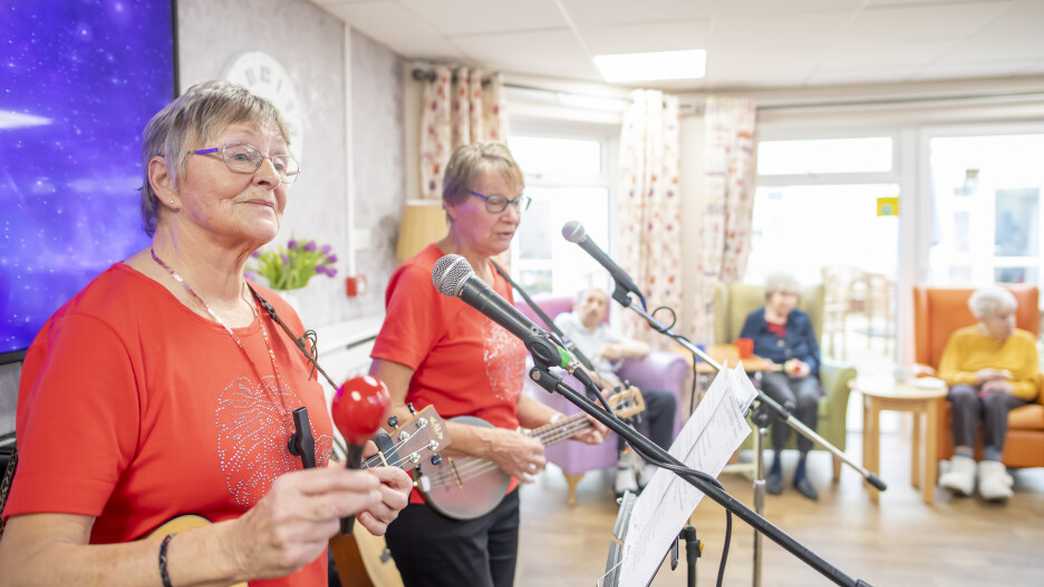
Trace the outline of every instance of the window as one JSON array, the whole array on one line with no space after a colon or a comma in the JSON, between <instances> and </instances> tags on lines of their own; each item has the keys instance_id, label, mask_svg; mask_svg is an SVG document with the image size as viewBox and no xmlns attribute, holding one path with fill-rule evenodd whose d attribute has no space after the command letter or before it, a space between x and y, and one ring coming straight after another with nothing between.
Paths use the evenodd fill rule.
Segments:
<instances>
[{"instance_id":1,"label":"window","mask_svg":"<svg viewBox=\"0 0 1044 587\"><path fill-rule=\"evenodd\" d=\"M758 146L758 184L754 201L751 250L744 282L763 283L768 275L778 272L789 273L806 286L823 284L823 322L817 326L824 356L848 361L868 370L889 369L897 350L895 320L897 309L896 286L899 258L899 218L896 207L900 194L900 176L896 169L895 140L890 136L824 138L816 137L761 141Z\"/></svg>"},{"instance_id":2,"label":"window","mask_svg":"<svg viewBox=\"0 0 1044 587\"><path fill-rule=\"evenodd\" d=\"M844 173L875 173L890 172L893 167L893 141L889 136L860 138L761 141L758 145L758 174L763 176Z\"/></svg>"},{"instance_id":3,"label":"window","mask_svg":"<svg viewBox=\"0 0 1044 587\"><path fill-rule=\"evenodd\" d=\"M1044 184L1044 172L1039 163L1039 154L1044 151L1044 134L994 135L934 137L929 141L933 217L931 246L929 253L932 282L965 286L994 282L1041 284L1041 258L1044 253L1039 235L1041 216L1040 192Z\"/></svg>"},{"instance_id":4,"label":"window","mask_svg":"<svg viewBox=\"0 0 1044 587\"><path fill-rule=\"evenodd\" d=\"M878 216L878 199L899 196L898 184L796 185L778 187L759 187L756 192L752 230L752 252L748 264L746 280L757 284L773 272L787 272L804 284L821 283L823 267L853 266L863 272L895 276L898 256L898 218L894 216Z\"/></svg>"},{"instance_id":5,"label":"window","mask_svg":"<svg viewBox=\"0 0 1044 587\"><path fill-rule=\"evenodd\" d=\"M882 213L882 203L899 196L898 178L893 175L894 148L891 136L847 138L767 140L758 143L758 187L755 193L751 251L745 281L757 283L773 272L784 270L806 284L821 283L825 268L845 266L866 273L886 274L894 279L898 254L898 216Z\"/></svg>"},{"instance_id":6,"label":"window","mask_svg":"<svg viewBox=\"0 0 1044 587\"><path fill-rule=\"evenodd\" d=\"M576 245L565 240L561 235L562 225L573 220L581 222L590 238L606 251L611 250L610 228L612 213L609 166L613 142L608 129L528 129L520 124L509 140L511 150L526 176L526 194L533 198L533 203L523 217L512 251L512 274L529 294L548 293L556 295L572 295L587 287L606 287L610 281L605 270Z\"/></svg>"}]
</instances>

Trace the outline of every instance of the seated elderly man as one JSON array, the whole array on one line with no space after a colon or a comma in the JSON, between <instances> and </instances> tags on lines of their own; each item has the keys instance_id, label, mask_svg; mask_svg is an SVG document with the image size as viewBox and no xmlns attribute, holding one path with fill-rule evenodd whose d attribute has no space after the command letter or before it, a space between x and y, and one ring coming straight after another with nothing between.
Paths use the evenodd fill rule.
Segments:
<instances>
[{"instance_id":1,"label":"seated elderly man","mask_svg":"<svg viewBox=\"0 0 1044 587\"><path fill-rule=\"evenodd\" d=\"M593 364L601 384L608 388L622 383L614 372L622 359L645 357L649 352L649 348L645 343L625 339L612 332L605 320L608 314L609 296L603 289L591 288L579 293L573 312L560 314L554 319L555 324ZM640 390L647 406L637 429L666 450L673 440L673 427L677 406L675 396L672 392L659 390ZM618 496L627 491L636 492L650 481L655 469L652 465L644 464L633 451L625 449L620 456L614 489Z\"/></svg>"},{"instance_id":2,"label":"seated elderly man","mask_svg":"<svg viewBox=\"0 0 1044 587\"><path fill-rule=\"evenodd\" d=\"M975 291L968 304L978 323L955 331L948 340L937 374L949 385L955 451L950 470L940 478L940 485L960 495L970 495L973 491L977 475L979 493L985 499L992 501L1004 500L1012 496L1012 480L1001 460L1007 429L1009 411L1035 399L1038 392L1038 355L1033 334L1015 328L1016 299L1012 293L1000 287L988 287ZM976 464L974 451L976 432L980 422L985 426L983 460Z\"/></svg>"}]
</instances>

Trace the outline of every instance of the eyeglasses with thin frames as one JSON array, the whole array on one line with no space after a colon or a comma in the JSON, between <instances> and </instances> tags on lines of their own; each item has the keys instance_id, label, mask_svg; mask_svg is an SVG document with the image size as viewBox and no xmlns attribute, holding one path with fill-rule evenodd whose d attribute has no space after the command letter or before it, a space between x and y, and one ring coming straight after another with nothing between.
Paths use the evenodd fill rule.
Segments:
<instances>
[{"instance_id":1,"label":"eyeglasses with thin frames","mask_svg":"<svg viewBox=\"0 0 1044 587\"><path fill-rule=\"evenodd\" d=\"M237 143L191 151L194 154L208 156L221 159L232 172L244 174L253 174L257 172L266 158L270 161L281 183L286 184L292 184L301 173L301 168L294 158L288 154L264 155L251 145Z\"/></svg>"},{"instance_id":2,"label":"eyeglasses with thin frames","mask_svg":"<svg viewBox=\"0 0 1044 587\"><path fill-rule=\"evenodd\" d=\"M532 199L524 194L512 199L499 195L488 195L472 190L467 190L468 194L484 200L487 212L494 214L499 214L505 211L509 205L515 206L520 213L526 211L531 204Z\"/></svg>"}]
</instances>

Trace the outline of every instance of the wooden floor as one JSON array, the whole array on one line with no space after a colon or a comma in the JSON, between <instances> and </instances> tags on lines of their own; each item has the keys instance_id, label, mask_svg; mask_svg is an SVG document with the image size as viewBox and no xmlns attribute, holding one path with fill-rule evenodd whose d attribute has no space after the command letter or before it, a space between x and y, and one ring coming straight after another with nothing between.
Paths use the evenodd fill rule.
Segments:
<instances>
[{"instance_id":1,"label":"wooden floor","mask_svg":"<svg viewBox=\"0 0 1044 587\"><path fill-rule=\"evenodd\" d=\"M877 507L870 504L857 474L845 470L838 485L831 484L829 454L815 451L810 458L810 473L821 494L818 503L809 502L790 489L779 497L768 496L765 515L769 520L852 577L862 579L875 586L1044 585L1044 468L1016 472L1016 496L1005 505L987 504L976 498L954 498L940 488L934 506L926 506L909 483L909 435L893 434L882 437L882 478L890 485ZM551 465L534 484L522 487L522 522L520 556L516 586L594 585L603 572L616 505L610 494L611 478L608 473L589 473L579 487L578 504L571 508L565 504L566 485L560 472ZM726 522L722 508L705 498L697 509L694 519L704 546L704 555L699 564L698 585L714 585ZM773 542L764 541L763 586L795 586L831 584ZM724 585L752 585L752 534L750 528L734 516L732 544L725 574ZM726 474L721 479L729 493L752 506L750 481L739 474ZM653 585L685 585L684 557L682 565L673 573L665 563ZM788 482L797 454L785 454L785 471ZM860 455L858 435L851 435L848 453Z\"/></svg>"}]
</instances>

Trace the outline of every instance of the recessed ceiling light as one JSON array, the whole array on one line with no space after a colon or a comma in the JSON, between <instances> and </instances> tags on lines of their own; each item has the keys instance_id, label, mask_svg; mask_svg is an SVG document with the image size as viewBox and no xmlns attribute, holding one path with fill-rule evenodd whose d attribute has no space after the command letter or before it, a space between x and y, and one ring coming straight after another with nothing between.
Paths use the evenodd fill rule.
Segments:
<instances>
[{"instance_id":1,"label":"recessed ceiling light","mask_svg":"<svg viewBox=\"0 0 1044 587\"><path fill-rule=\"evenodd\" d=\"M705 76L706 50L680 50L676 51L599 55L594 57L595 64L607 82L621 82L684 79L699 79Z\"/></svg>"}]
</instances>

